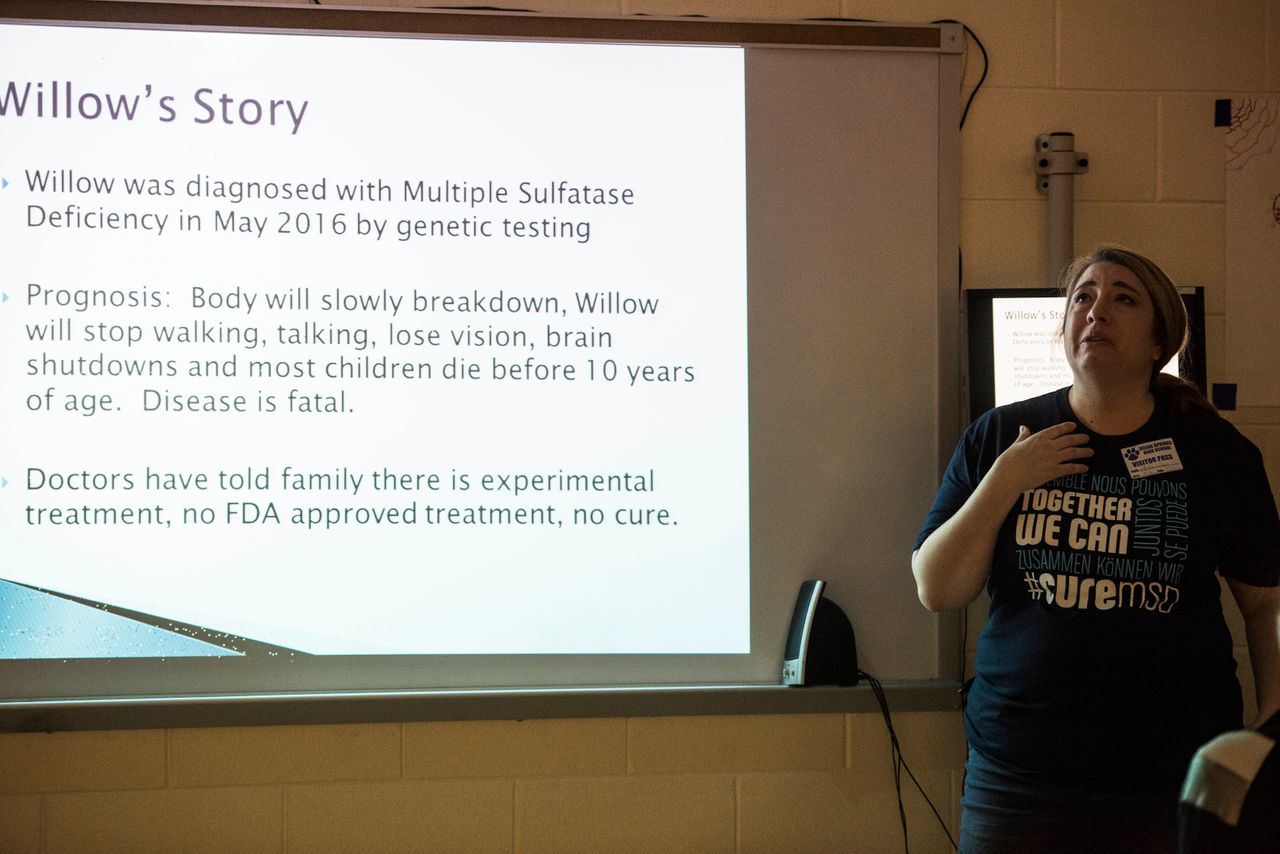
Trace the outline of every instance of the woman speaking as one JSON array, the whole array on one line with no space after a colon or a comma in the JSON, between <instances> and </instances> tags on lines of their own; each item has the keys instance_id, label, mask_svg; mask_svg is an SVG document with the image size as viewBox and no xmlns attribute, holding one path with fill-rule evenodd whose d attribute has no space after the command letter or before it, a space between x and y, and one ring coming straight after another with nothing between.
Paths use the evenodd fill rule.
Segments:
<instances>
[{"instance_id":1,"label":"woman speaking","mask_svg":"<svg viewBox=\"0 0 1280 854\"><path fill-rule=\"evenodd\" d=\"M920 600L933 611L965 607L987 586L991 601L964 714L969 754L963 798L961 852L1168 852L1176 849L1178 791L1191 757L1201 743L1241 724L1242 702L1230 636L1220 605L1219 573L1225 578L1245 620L1260 721L1280 709L1280 525L1259 450L1222 418L1194 387L1159 371L1186 343L1188 317L1174 285L1153 262L1128 250L1105 246L1071 263L1062 276L1065 310L1061 332L1074 383L1068 388L989 411L966 429L916 543L912 563Z\"/></svg>"}]
</instances>

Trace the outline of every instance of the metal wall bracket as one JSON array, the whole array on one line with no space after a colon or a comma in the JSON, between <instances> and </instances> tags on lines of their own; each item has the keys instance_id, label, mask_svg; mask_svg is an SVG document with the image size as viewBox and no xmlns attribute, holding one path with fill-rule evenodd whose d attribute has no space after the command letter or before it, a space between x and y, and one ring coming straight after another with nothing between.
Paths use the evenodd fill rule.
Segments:
<instances>
[{"instance_id":1,"label":"metal wall bracket","mask_svg":"<svg viewBox=\"0 0 1280 854\"><path fill-rule=\"evenodd\" d=\"M1048 194L1050 187L1050 175L1076 175L1088 172L1089 159L1087 153L1074 151L1074 135L1070 133L1053 133L1037 135L1036 142L1035 164L1038 190L1043 194Z\"/></svg>"},{"instance_id":2,"label":"metal wall bracket","mask_svg":"<svg viewBox=\"0 0 1280 854\"><path fill-rule=\"evenodd\" d=\"M1059 275L1074 254L1074 176L1087 172L1089 163L1088 155L1074 150L1074 134L1063 132L1040 134L1036 139L1035 167L1039 192L1047 198L1045 274L1048 284L1056 284Z\"/></svg>"}]
</instances>

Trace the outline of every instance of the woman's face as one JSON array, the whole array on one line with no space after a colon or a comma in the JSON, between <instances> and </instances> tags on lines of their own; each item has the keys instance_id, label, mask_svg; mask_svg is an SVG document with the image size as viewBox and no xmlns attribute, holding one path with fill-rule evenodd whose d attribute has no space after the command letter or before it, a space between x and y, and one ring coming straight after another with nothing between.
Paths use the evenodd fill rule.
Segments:
<instances>
[{"instance_id":1,"label":"woman's face","mask_svg":"<svg viewBox=\"0 0 1280 854\"><path fill-rule=\"evenodd\" d=\"M1150 378L1154 364L1160 355L1160 348L1155 339L1155 315L1150 297L1139 279L1127 267L1111 262L1098 262L1087 268L1073 286L1068 296L1067 311L1064 323L1064 344L1068 361L1076 378Z\"/></svg>"}]
</instances>

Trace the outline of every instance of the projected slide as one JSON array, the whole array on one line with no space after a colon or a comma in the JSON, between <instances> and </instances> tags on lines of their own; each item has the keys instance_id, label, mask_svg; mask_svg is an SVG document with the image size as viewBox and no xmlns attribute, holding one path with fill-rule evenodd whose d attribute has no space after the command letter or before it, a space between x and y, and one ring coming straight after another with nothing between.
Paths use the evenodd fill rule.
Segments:
<instances>
[{"instance_id":1,"label":"projected slide","mask_svg":"<svg viewBox=\"0 0 1280 854\"><path fill-rule=\"evenodd\" d=\"M547 44L0 26L0 382L0 658L403 654L742 653L749 652L748 473L743 51L727 48Z\"/></svg>"}]
</instances>

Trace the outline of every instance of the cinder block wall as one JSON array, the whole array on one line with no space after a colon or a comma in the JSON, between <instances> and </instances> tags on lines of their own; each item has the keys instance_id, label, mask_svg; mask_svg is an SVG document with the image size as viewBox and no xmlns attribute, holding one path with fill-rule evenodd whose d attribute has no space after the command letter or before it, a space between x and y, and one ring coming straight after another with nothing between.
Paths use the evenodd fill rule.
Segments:
<instances>
[{"instance_id":1,"label":"cinder block wall","mask_svg":"<svg viewBox=\"0 0 1280 854\"><path fill-rule=\"evenodd\" d=\"M807 715L341 725L6 735L0 738L0 791L15 793L0 796L0 852L408 852L814 852L902 850L888 743L879 715ZM958 714L901 713L894 719L913 769L947 820L952 821L964 749ZM912 851L943 852L949 847L924 803L914 794L907 799Z\"/></svg>"},{"instance_id":2,"label":"cinder block wall","mask_svg":"<svg viewBox=\"0 0 1280 854\"><path fill-rule=\"evenodd\" d=\"M388 724L0 735L0 852L324 852L328 851L555 852L890 852L902 850L887 738L879 715L809 715ZM992 69L963 130L961 227L965 282L972 287L1018 286L1043 282L1044 204L1035 189L1030 154L1037 133L1069 130L1091 158L1090 172L1076 180L1076 242L1080 250L1101 239L1119 240L1158 259L1178 281L1207 287L1208 378L1225 382L1223 130L1212 127L1214 99L1246 95L1280 96L1280 0L897 0L529 0L516 5L553 13L865 18L893 20L960 19L977 32L990 53ZM894 717L908 761L954 829L964 748L959 713L900 713ZM1280 493L1280 408L1254 408L1231 416L1265 453L1274 491ZM949 849L923 802L911 793L906 798L912 850L928 854ZM981 603L970 610L970 653L983 615ZM966 85L976 82L981 60L971 51ZM1275 342L1257 341L1260 354Z\"/></svg>"}]
</instances>

